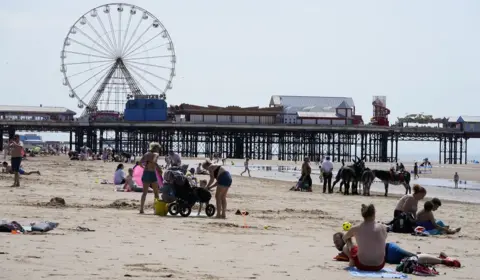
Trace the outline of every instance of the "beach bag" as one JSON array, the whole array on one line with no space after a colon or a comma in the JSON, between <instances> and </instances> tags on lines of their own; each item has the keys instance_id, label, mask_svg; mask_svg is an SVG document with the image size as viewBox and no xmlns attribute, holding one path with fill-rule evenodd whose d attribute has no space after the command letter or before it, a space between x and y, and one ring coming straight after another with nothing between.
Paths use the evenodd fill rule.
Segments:
<instances>
[{"instance_id":1,"label":"beach bag","mask_svg":"<svg viewBox=\"0 0 480 280\"><path fill-rule=\"evenodd\" d=\"M10 232L15 230L16 231L25 232L25 231L21 225L15 221L13 221L9 223L4 223L0 224L0 232Z\"/></svg>"},{"instance_id":2,"label":"beach bag","mask_svg":"<svg viewBox=\"0 0 480 280\"><path fill-rule=\"evenodd\" d=\"M409 213L403 212L393 220L391 231L397 233L410 233L414 232L414 228L416 227L416 223L415 219L411 213Z\"/></svg>"},{"instance_id":3,"label":"beach bag","mask_svg":"<svg viewBox=\"0 0 480 280\"><path fill-rule=\"evenodd\" d=\"M400 264L396 267L396 271L408 274L411 274L421 276L433 276L438 275L438 273L435 269L434 267L421 264L418 263L418 257L416 256L411 256L413 257L408 257L403 259Z\"/></svg>"}]
</instances>

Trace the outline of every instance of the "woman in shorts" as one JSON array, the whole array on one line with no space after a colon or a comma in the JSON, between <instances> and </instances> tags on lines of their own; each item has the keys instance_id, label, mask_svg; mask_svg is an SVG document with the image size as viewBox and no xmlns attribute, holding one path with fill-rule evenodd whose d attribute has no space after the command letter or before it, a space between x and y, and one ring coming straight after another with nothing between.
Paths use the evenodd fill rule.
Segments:
<instances>
[{"instance_id":1,"label":"woman in shorts","mask_svg":"<svg viewBox=\"0 0 480 280\"><path fill-rule=\"evenodd\" d=\"M227 201L226 198L229 189L232 184L232 178L230 173L224 168L220 165L212 164L211 160L206 160L201 166L208 171L210 175L210 179L206 187L208 189L216 188L215 198L216 198L217 213L216 218L226 218Z\"/></svg>"}]
</instances>

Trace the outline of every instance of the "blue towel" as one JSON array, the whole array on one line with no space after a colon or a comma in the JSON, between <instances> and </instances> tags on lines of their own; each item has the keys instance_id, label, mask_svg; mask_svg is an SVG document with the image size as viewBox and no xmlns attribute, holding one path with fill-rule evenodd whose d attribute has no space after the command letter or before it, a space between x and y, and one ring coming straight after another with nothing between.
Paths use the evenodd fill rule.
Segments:
<instances>
[{"instance_id":1,"label":"blue towel","mask_svg":"<svg viewBox=\"0 0 480 280\"><path fill-rule=\"evenodd\" d=\"M390 268L385 268L380 271L375 272L365 271L358 270L356 267L348 267L346 270L350 272L351 275L356 277L373 278L381 278L402 279L409 279L407 275L403 273L397 272L394 270Z\"/></svg>"}]
</instances>

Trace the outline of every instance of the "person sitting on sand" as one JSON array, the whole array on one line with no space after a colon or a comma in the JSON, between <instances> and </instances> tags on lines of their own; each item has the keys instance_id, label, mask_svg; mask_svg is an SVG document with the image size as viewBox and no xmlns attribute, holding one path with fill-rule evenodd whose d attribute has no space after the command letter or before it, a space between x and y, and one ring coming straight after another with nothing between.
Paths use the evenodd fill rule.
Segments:
<instances>
[{"instance_id":1,"label":"person sitting on sand","mask_svg":"<svg viewBox=\"0 0 480 280\"><path fill-rule=\"evenodd\" d=\"M122 164L118 164L117 168L114 174L114 184L117 185L125 184L125 173L123 169L124 169L124 165Z\"/></svg>"},{"instance_id":2,"label":"person sitting on sand","mask_svg":"<svg viewBox=\"0 0 480 280\"><path fill-rule=\"evenodd\" d=\"M417 225L425 228L425 230L429 232L429 234L435 235L440 234L454 234L460 231L462 228L451 229L447 226L440 220L436 220L433 213L435 205L432 201L426 201L424 204L424 208L417 213Z\"/></svg>"},{"instance_id":3,"label":"person sitting on sand","mask_svg":"<svg viewBox=\"0 0 480 280\"><path fill-rule=\"evenodd\" d=\"M129 168L128 170L128 174L125 179L125 181L124 190L128 192L141 192L142 190L143 189L139 187L133 179L133 168Z\"/></svg>"},{"instance_id":4,"label":"person sitting on sand","mask_svg":"<svg viewBox=\"0 0 480 280\"><path fill-rule=\"evenodd\" d=\"M400 247L394 242L390 242L385 244L385 263L392 264L400 264L403 259L408 257L417 256L419 264L432 265L442 264L444 265L454 267L461 267L460 261L449 258L445 253L441 252L438 257L432 256L434 255L420 253L416 254L405 250ZM342 232L338 232L333 235L333 241L336 248L340 252L335 259L342 261L349 261L347 254L348 250L345 242L343 239L344 235Z\"/></svg>"},{"instance_id":5,"label":"person sitting on sand","mask_svg":"<svg viewBox=\"0 0 480 280\"><path fill-rule=\"evenodd\" d=\"M413 188L413 194L411 195L404 195L398 202L394 211L394 218L398 217L399 215L403 213L403 212L412 214L414 218L418 209L418 201L423 199L426 195L426 189L422 187L417 184L415 184Z\"/></svg>"},{"instance_id":6,"label":"person sitting on sand","mask_svg":"<svg viewBox=\"0 0 480 280\"><path fill-rule=\"evenodd\" d=\"M159 199L159 187L156 173L158 172L162 176L162 171L160 167L157 162L161 148L159 143L153 142L150 145L150 151L145 154L140 161L140 163L144 170L142 177L143 189L140 205L140 214L144 214L144 206L149 187L153 189L155 199Z\"/></svg>"},{"instance_id":7,"label":"person sitting on sand","mask_svg":"<svg viewBox=\"0 0 480 280\"><path fill-rule=\"evenodd\" d=\"M2 164L3 168L3 172L6 173L10 174L14 174L14 173L11 166L9 166L7 162L3 162ZM19 174L22 175L27 175L36 174L40 175L42 174L38 171L33 171L27 172L20 166L19 170Z\"/></svg>"},{"instance_id":8,"label":"person sitting on sand","mask_svg":"<svg viewBox=\"0 0 480 280\"><path fill-rule=\"evenodd\" d=\"M232 184L232 178L230 174L226 169L219 165L214 165L210 160L206 160L201 166L208 171L210 175L210 179L206 187L209 190L216 187L216 192L215 194L217 210L217 218L226 218L227 202L226 197L229 189ZM215 184L212 183L216 180Z\"/></svg>"},{"instance_id":9,"label":"person sitting on sand","mask_svg":"<svg viewBox=\"0 0 480 280\"><path fill-rule=\"evenodd\" d=\"M194 172L198 175L208 175L208 172L202 168L202 163L199 163L196 169L196 172Z\"/></svg>"},{"instance_id":10,"label":"person sitting on sand","mask_svg":"<svg viewBox=\"0 0 480 280\"><path fill-rule=\"evenodd\" d=\"M387 233L387 227L384 225L375 221L376 211L373 204L367 205L362 204L361 210L361 214L364 220L361 224L353 227L343 236L347 249L344 253L348 256L350 266L355 266L357 269L367 271L378 271L382 270L385 264L385 252ZM355 238L357 245L354 245L352 239Z\"/></svg>"}]
</instances>

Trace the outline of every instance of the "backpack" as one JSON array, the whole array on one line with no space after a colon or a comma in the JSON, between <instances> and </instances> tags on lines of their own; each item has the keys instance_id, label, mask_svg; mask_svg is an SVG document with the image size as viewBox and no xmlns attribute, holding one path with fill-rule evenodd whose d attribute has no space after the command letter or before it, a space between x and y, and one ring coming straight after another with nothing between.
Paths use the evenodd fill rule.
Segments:
<instances>
[{"instance_id":1,"label":"backpack","mask_svg":"<svg viewBox=\"0 0 480 280\"><path fill-rule=\"evenodd\" d=\"M435 269L433 266L428 266L423 264L419 264L418 261L418 257L416 256L411 256L413 257L409 257L402 259L401 263L396 267L396 271L420 276L434 276L439 274Z\"/></svg>"},{"instance_id":2,"label":"backpack","mask_svg":"<svg viewBox=\"0 0 480 280\"><path fill-rule=\"evenodd\" d=\"M392 224L391 231L397 233L410 233L414 232L414 228L416 227L416 221L413 215L414 214L403 212L392 221Z\"/></svg>"}]
</instances>

